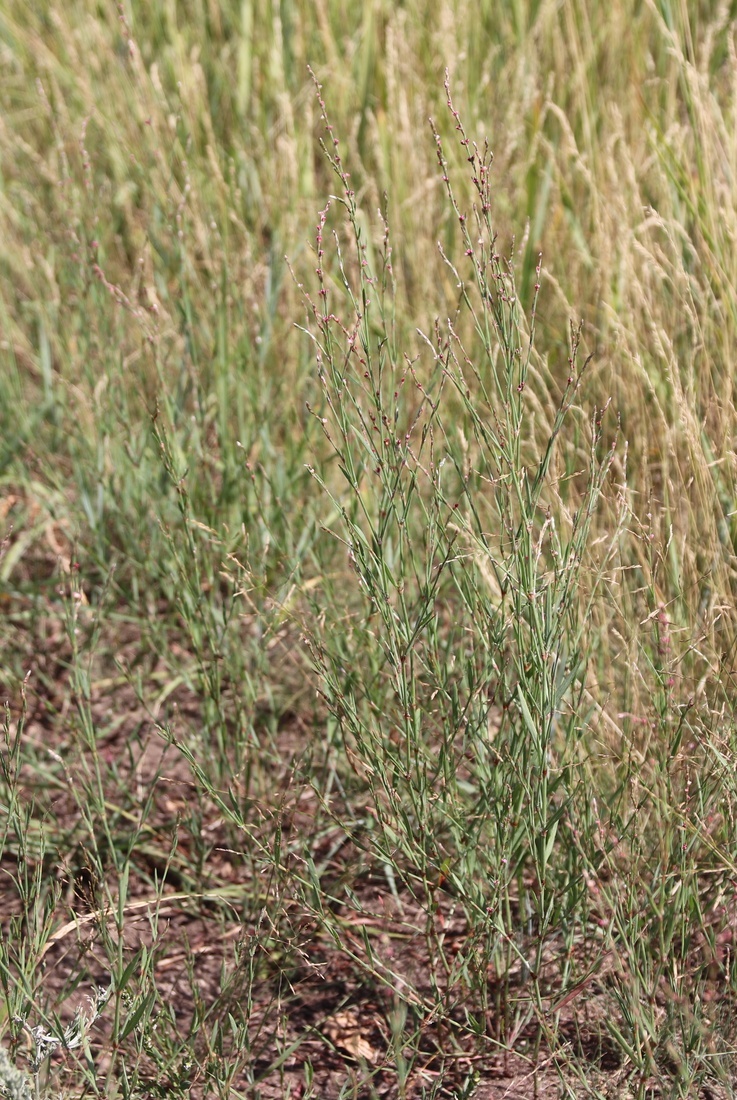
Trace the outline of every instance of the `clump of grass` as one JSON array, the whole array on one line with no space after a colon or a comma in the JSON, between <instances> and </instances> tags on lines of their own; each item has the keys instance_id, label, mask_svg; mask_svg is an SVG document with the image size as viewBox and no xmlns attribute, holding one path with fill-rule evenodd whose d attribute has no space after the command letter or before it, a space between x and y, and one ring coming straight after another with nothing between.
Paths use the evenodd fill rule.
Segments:
<instances>
[{"instance_id":1,"label":"clump of grass","mask_svg":"<svg viewBox=\"0 0 737 1100\"><path fill-rule=\"evenodd\" d=\"M315 475L330 498L357 585L347 600L332 589L319 607L326 628L311 636L313 658L347 758L370 793L371 828L365 839L375 857L423 908L435 1003L451 1018L460 1011L466 1027L504 1042L512 1025L488 1006L488 975L522 967L521 992L505 1010L515 1016L543 1015L551 977L544 975L550 935L580 918L582 867L577 849L565 851L582 783L577 746L583 734L581 698L585 672L577 589L593 515L612 461L614 444L602 450L603 414L596 413L591 426L590 460L578 499L564 504L551 473L556 445L569 420L582 415L576 404L584 366L578 363L579 332L571 333L568 382L541 452L531 427L540 375L533 342L540 268L529 318L518 301L513 260L503 258L492 220L491 154L470 144L448 94L448 102L477 187L477 202L467 212L459 207L440 137L433 126L441 174L462 233L466 276L440 251L459 288L456 313L410 353L398 343L393 324L392 261L387 228L374 266L347 170L320 97L328 135L327 154L341 187L335 204L344 210L350 238L327 240L328 208L320 214L316 242L318 292L309 304L322 406L315 410L345 483L345 493L318 471ZM443 893L467 922L467 939L451 964L437 922ZM322 267L331 242L338 254L338 275L330 281Z\"/></svg>"},{"instance_id":2,"label":"clump of grass","mask_svg":"<svg viewBox=\"0 0 737 1100\"><path fill-rule=\"evenodd\" d=\"M315 245L317 292L305 294L320 397L312 410L333 453L344 487L327 466L312 472L331 501L337 537L358 583L342 592L326 586L312 608L321 628L310 630L312 659L346 760L369 799L360 824L362 843L398 900L408 894L419 908L429 969L426 988L413 987L413 1001L483 1043L508 1045L534 1021L532 1048L544 1041L553 1052L567 1049L562 1014L608 959L618 961L607 984L611 1016L600 1024L645 1092L653 1075L664 1074L684 1097L702 1080L728 1074L728 1050L705 1052L699 988L665 961L673 953L684 961L709 932L700 877L707 865L722 883L731 857L708 859L713 843L691 816L696 768L702 805L723 796L708 756L712 717L675 698L667 614L658 611L655 650L638 640L662 696L655 695L658 755L646 775L629 759L607 798L605 771L596 760L595 713L604 700L592 689L593 639L588 618L600 602L599 587L612 570L623 583L631 535L626 483L610 485L619 434L606 407L582 413L581 328L571 328L566 380L553 418L544 416L549 371L535 351L535 322L542 278L539 260L529 314L519 304L514 256L504 256L493 224L492 153L470 141L453 105L446 77L447 101L477 194L473 207L460 207L440 135L433 123L439 168L462 237L463 263L439 251L457 286L454 314L410 351L397 340L394 323L393 261L386 221L377 244L367 233L319 85L318 98L328 137L324 149L339 183L339 193L319 215ZM591 546L597 511L606 496L611 527L602 553ZM444 902L464 925L464 941L446 954ZM363 965L387 984L397 979L378 951L367 947ZM678 783L673 765L688 730L689 781ZM657 800L660 838L653 836L642 798ZM668 1005L689 1003L687 1014L647 1010L664 995ZM328 236L333 205L345 216ZM325 256L332 248L338 260L329 279ZM361 907L348 888L344 905ZM669 889L682 897L675 912Z\"/></svg>"}]
</instances>

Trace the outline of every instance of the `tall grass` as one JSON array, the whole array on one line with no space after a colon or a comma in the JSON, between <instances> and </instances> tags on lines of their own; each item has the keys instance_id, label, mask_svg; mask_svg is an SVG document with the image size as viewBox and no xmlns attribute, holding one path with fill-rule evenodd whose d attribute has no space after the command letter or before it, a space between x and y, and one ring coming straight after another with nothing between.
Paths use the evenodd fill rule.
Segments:
<instances>
[{"instance_id":1,"label":"tall grass","mask_svg":"<svg viewBox=\"0 0 737 1100\"><path fill-rule=\"evenodd\" d=\"M14 1064L33 1068L36 1093L263 1095L482 1095L492 1071L570 1095L732 1095L733 1051L735 528L733 350L735 342L735 41L731 5L538 3L310 5L299 2L35 7L8 0L0 13L0 591L4 698L0 1028ZM111 988L99 1019L69 1031L96 987ZM42 1060L27 1028L50 1037ZM329 998L314 991L332 973Z\"/></svg>"}]
</instances>

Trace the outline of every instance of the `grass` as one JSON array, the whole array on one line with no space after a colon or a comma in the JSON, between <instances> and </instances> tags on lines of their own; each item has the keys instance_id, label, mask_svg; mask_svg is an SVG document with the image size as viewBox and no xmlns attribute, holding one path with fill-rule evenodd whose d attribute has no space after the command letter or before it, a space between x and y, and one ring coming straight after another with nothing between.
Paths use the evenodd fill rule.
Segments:
<instances>
[{"instance_id":1,"label":"grass","mask_svg":"<svg viewBox=\"0 0 737 1100\"><path fill-rule=\"evenodd\" d=\"M0 1090L9 1096L492 1097L732 1097L735 1077L735 546L735 392L737 173L734 12L729 4L644 3L384 4L221 3L36 6L5 0L0 12L0 666L5 707L0 809Z\"/></svg>"}]
</instances>

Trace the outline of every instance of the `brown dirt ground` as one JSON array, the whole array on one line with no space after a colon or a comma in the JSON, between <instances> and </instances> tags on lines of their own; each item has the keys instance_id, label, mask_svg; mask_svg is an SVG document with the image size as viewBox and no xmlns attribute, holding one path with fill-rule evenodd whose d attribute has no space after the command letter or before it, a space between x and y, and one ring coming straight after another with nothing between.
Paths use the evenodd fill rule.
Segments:
<instances>
[{"instance_id":1,"label":"brown dirt ground","mask_svg":"<svg viewBox=\"0 0 737 1100\"><path fill-rule=\"evenodd\" d=\"M178 736L196 735L201 718L198 699L180 684L154 717L111 658L131 667L142 641L135 626L118 624L116 636L99 647L107 655L93 669L89 701L111 812L122 835L135 836L135 807L146 822L133 850L121 931L123 959L147 949L159 993L158 1028L171 1033L174 1048L198 1018L206 1021L193 1041L194 1061L189 1067L174 1057L167 1066L134 1036L129 1046L150 1096L208 1096L208 1067L215 1058L240 1066L231 1083L232 1093L272 1100L287 1097L473 1097L477 1100L541 1100L562 1095L565 1077L573 1096L587 1094L548 1053L533 1017L511 1026L505 1043L492 1040L499 1021L489 1020L488 1038L474 1040L462 1026L461 1004L450 1005L450 1025L433 1017L425 930L428 914L404 889L394 895L385 876L323 816L300 763L315 729L295 711L269 722L267 778L274 796L272 805L256 802L251 811L262 839L279 823L285 836L315 830L314 857L326 883L350 880L355 905L337 904L322 923L296 894L270 898L268 874L258 883L258 862L248 850L249 839L228 822L215 804L200 800L188 761L164 740L154 718L168 715ZM37 960L32 987L37 1000L67 1022L97 984L109 984L108 954L117 929L87 851L91 839L75 784L85 769L85 747L79 739L69 678L69 645L57 602L29 622L23 607L5 599L5 669L0 665L0 687L16 723L22 701L18 669L30 668L20 790L31 806L37 845L25 851L9 841L0 863L0 931L20 933L30 919L15 883L24 872L57 889L46 945ZM561 1012L560 1033L587 1080L605 1096L622 1100L633 1095L631 1078L603 1024L613 1005L606 979L618 960L607 957L597 974ZM207 1048L214 1021L227 1030L228 1013L248 1021L250 1051ZM449 956L470 931L454 911L453 899L439 892L436 917ZM90 1040L101 1073L110 1054L105 1041L110 1024L104 1013ZM55 1086L74 1088L75 1066L57 1057ZM415 1055L400 1086L400 1051L414 1031ZM160 670L151 652L143 669L150 690ZM401 999L409 1003L406 1022L396 1022ZM701 1094L716 1100L727 1095L714 1090ZM368 978L371 969L383 973L383 981ZM498 992L490 975L490 999ZM653 1084L650 1100L662 1095ZM192 807L203 819L194 825Z\"/></svg>"}]
</instances>

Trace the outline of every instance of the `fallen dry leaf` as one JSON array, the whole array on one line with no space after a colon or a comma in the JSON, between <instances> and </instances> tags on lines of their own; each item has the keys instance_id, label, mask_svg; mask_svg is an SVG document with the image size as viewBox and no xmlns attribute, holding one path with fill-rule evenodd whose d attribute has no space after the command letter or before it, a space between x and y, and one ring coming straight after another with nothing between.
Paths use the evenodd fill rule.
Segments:
<instances>
[{"instance_id":1,"label":"fallen dry leaf","mask_svg":"<svg viewBox=\"0 0 737 1100\"><path fill-rule=\"evenodd\" d=\"M361 1025L356 1012L348 1010L334 1015L325 1026L324 1031L337 1047L345 1051L355 1058L374 1064L379 1060L380 1052L368 1042L361 1032Z\"/></svg>"}]
</instances>

